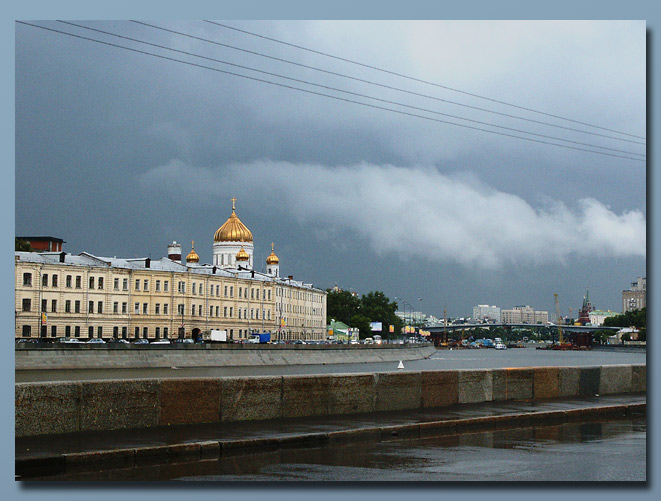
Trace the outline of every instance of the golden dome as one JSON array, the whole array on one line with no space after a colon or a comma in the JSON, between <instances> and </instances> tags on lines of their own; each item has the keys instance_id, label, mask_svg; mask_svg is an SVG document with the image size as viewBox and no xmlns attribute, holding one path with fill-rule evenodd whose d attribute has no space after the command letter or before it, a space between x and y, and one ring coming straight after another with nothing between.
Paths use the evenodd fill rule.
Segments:
<instances>
[{"instance_id":1,"label":"golden dome","mask_svg":"<svg viewBox=\"0 0 661 501\"><path fill-rule=\"evenodd\" d=\"M247 252L245 251L243 247L242 246L240 250L236 255L236 261L247 261L249 260L249 256Z\"/></svg>"},{"instance_id":2,"label":"golden dome","mask_svg":"<svg viewBox=\"0 0 661 501\"><path fill-rule=\"evenodd\" d=\"M198 263L200 258L194 250L194 241L192 241L192 248L191 252L187 255L186 260L187 262Z\"/></svg>"},{"instance_id":3,"label":"golden dome","mask_svg":"<svg viewBox=\"0 0 661 501\"><path fill-rule=\"evenodd\" d=\"M214 238L214 242L253 242L252 232L239 220L235 213L235 204L236 199L232 197L232 213L229 218L215 233Z\"/></svg>"},{"instance_id":4,"label":"golden dome","mask_svg":"<svg viewBox=\"0 0 661 501\"><path fill-rule=\"evenodd\" d=\"M274 243L272 243L271 246L272 246L272 250L271 254L267 257L266 262L266 264L277 264L279 263L279 259L275 254L273 250L274 248Z\"/></svg>"}]
</instances>

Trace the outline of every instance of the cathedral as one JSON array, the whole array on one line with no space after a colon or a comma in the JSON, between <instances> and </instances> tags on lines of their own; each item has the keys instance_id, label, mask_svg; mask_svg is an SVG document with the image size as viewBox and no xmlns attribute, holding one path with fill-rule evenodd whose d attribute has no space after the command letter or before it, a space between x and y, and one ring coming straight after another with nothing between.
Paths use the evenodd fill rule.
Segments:
<instances>
[{"instance_id":1,"label":"cathedral","mask_svg":"<svg viewBox=\"0 0 661 501\"><path fill-rule=\"evenodd\" d=\"M212 263L202 264L192 241L190 253L182 261L182 246L175 241L168 245L167 257L152 259L148 257L126 258L96 256L86 252L74 255L61 251L20 251L15 251L15 276L16 338L54 338L58 337L116 339L199 339L212 330L226 331L229 340L242 341L256 333L271 332L273 340L322 340L326 333L326 292L308 283L280 276L280 263L271 242L271 252L264 263L255 263L253 235L236 214L236 199L232 198L232 213L214 234ZM51 237L32 237L38 240Z\"/></svg>"}]
</instances>

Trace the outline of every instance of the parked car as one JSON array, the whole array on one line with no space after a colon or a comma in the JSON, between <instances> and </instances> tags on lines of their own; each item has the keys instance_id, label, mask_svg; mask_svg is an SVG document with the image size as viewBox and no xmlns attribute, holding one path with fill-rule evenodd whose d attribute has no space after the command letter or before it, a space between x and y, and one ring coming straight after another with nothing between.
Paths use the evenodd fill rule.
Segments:
<instances>
[{"instance_id":1,"label":"parked car","mask_svg":"<svg viewBox=\"0 0 661 501\"><path fill-rule=\"evenodd\" d=\"M498 343L496 343L495 348L497 350L503 350L507 349L507 347L504 343L500 342Z\"/></svg>"},{"instance_id":2,"label":"parked car","mask_svg":"<svg viewBox=\"0 0 661 501\"><path fill-rule=\"evenodd\" d=\"M99 338L91 338L85 343L90 344L106 344L106 343L103 339Z\"/></svg>"},{"instance_id":3,"label":"parked car","mask_svg":"<svg viewBox=\"0 0 661 501\"><path fill-rule=\"evenodd\" d=\"M71 338L65 337L63 338L58 338L56 342L58 343L73 344L77 344L82 342L77 338Z\"/></svg>"},{"instance_id":4,"label":"parked car","mask_svg":"<svg viewBox=\"0 0 661 501\"><path fill-rule=\"evenodd\" d=\"M118 339L112 338L107 341L107 343L130 344L129 343L129 341L125 339L121 338L116 338Z\"/></svg>"},{"instance_id":5,"label":"parked car","mask_svg":"<svg viewBox=\"0 0 661 501\"><path fill-rule=\"evenodd\" d=\"M182 339L175 339L174 342L177 343L188 344L192 344L194 343L193 339L189 338L184 338Z\"/></svg>"},{"instance_id":6,"label":"parked car","mask_svg":"<svg viewBox=\"0 0 661 501\"><path fill-rule=\"evenodd\" d=\"M132 344L149 344L149 341L146 339L138 339L132 342L130 343Z\"/></svg>"},{"instance_id":7,"label":"parked car","mask_svg":"<svg viewBox=\"0 0 661 501\"><path fill-rule=\"evenodd\" d=\"M170 343L171 342L167 339L159 339L151 342L150 344L163 345L169 345Z\"/></svg>"}]
</instances>

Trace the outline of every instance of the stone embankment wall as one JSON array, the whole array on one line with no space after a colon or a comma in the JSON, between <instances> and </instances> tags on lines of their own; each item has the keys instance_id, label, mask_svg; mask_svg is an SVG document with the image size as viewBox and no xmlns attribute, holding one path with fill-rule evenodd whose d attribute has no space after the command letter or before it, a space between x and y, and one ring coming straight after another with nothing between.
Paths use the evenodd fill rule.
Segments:
<instances>
[{"instance_id":1,"label":"stone embankment wall","mask_svg":"<svg viewBox=\"0 0 661 501\"><path fill-rule=\"evenodd\" d=\"M98 346L57 346L45 348L30 348L20 347L15 350L15 370L62 369L160 368L175 366L181 368L194 367L284 365L352 363L364 363L418 360L431 356L437 350L431 345L384 345L378 346L306 345L219 345L144 346L140 345Z\"/></svg>"},{"instance_id":2,"label":"stone embankment wall","mask_svg":"<svg viewBox=\"0 0 661 501\"><path fill-rule=\"evenodd\" d=\"M84 431L112 430L171 425L335 415L439 407L472 402L539 399L646 392L646 365L614 365L610 366L494 369L299 376L168 379L87 381L81 382L21 383L15 384L15 431L17 437Z\"/></svg>"}]
</instances>

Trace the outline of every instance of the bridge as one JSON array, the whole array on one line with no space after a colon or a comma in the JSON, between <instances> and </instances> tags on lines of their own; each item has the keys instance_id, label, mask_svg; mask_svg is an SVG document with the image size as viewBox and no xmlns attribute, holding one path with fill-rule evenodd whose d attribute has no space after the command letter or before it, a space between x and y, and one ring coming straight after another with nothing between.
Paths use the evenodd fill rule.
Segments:
<instances>
[{"instance_id":1,"label":"bridge","mask_svg":"<svg viewBox=\"0 0 661 501\"><path fill-rule=\"evenodd\" d=\"M447 331L466 330L471 330L477 328L489 329L496 327L501 327L506 329L517 328L523 328L533 330L543 328L549 328L553 329L558 327L558 324L549 323L545 324L507 323L493 323L483 324L452 324L445 326L443 325L431 326L424 328L432 333L439 333ZM593 332L599 330L610 330L616 332L623 328L621 327L597 326L587 325L583 326L579 325L560 325L563 331L578 332Z\"/></svg>"}]
</instances>

